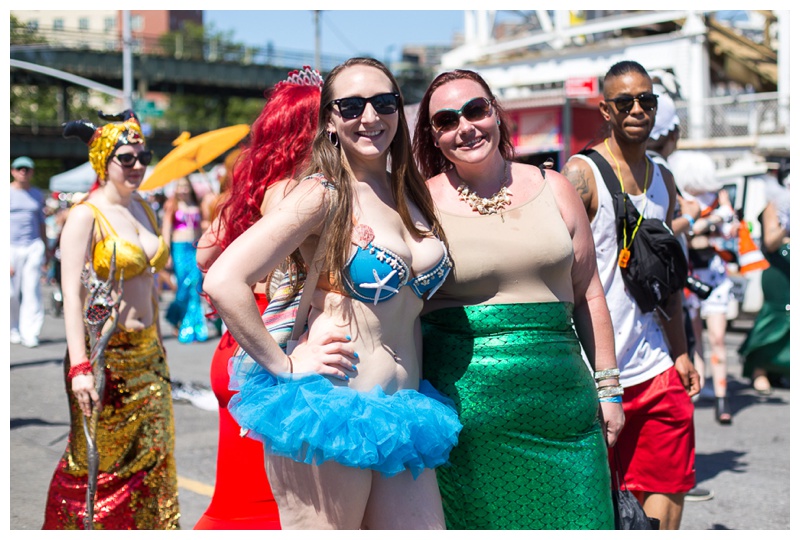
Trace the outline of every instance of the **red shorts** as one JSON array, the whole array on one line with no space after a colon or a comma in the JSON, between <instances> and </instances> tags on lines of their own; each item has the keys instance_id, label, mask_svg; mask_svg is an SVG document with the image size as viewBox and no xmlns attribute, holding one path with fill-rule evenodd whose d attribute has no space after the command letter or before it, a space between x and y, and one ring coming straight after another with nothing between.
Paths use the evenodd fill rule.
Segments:
<instances>
[{"instance_id":1,"label":"red shorts","mask_svg":"<svg viewBox=\"0 0 800 540\"><path fill-rule=\"evenodd\" d=\"M647 381L625 389L623 400L625 423L616 445L609 453L612 472L616 470L612 451L616 452L619 456L627 487L631 491L668 494L688 492L695 484L695 443L693 419L694 406L673 366L666 371Z\"/></svg>"}]
</instances>

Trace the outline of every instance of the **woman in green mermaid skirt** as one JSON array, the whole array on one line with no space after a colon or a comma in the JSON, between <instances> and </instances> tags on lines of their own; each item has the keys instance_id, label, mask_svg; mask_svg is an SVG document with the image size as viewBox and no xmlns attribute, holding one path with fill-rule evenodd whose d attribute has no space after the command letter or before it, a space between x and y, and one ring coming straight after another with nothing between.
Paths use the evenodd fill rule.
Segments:
<instances>
[{"instance_id":1,"label":"woman in green mermaid skirt","mask_svg":"<svg viewBox=\"0 0 800 540\"><path fill-rule=\"evenodd\" d=\"M789 275L790 253L789 222L788 205L785 212L780 212L774 203L769 203L762 214L763 243L762 248L770 265L762 274L763 305L757 316L753 327L739 350L744 361L743 368L743 376L751 378L755 389L764 396L772 392L772 381L790 376L790 290Z\"/></svg>"},{"instance_id":2,"label":"woman in green mermaid skirt","mask_svg":"<svg viewBox=\"0 0 800 540\"><path fill-rule=\"evenodd\" d=\"M420 105L415 133L414 149L447 237L455 267L434 298L427 301L422 319L424 376L440 391L453 399L464 427L447 466L437 469L448 529L610 529L614 524L606 446L615 442L624 422L609 313L597 272L590 227L575 188L559 173L512 162L513 150L504 114L484 81L472 71L458 70L439 75L428 89Z\"/></svg>"}]
</instances>

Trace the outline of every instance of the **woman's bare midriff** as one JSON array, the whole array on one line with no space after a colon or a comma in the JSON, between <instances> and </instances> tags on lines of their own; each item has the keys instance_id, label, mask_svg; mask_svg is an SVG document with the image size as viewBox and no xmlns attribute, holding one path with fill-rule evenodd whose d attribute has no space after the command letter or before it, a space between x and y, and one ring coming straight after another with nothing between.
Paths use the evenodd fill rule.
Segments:
<instances>
[{"instance_id":1,"label":"woman's bare midriff","mask_svg":"<svg viewBox=\"0 0 800 540\"><path fill-rule=\"evenodd\" d=\"M120 303L118 325L130 330L141 330L152 325L155 317L153 276L148 270L132 279L123 281L123 298Z\"/></svg>"},{"instance_id":2,"label":"woman's bare midriff","mask_svg":"<svg viewBox=\"0 0 800 540\"><path fill-rule=\"evenodd\" d=\"M329 331L348 334L358 355L357 373L351 374L349 381L330 378L335 385L347 386L359 391L370 391L377 384L389 395L400 389L418 389L421 371L418 342L420 338L417 322L423 303L409 287L403 287L397 295L376 305L364 303L339 293L316 289L312 297L312 307L308 322L310 330L309 339L313 340Z\"/></svg>"}]
</instances>

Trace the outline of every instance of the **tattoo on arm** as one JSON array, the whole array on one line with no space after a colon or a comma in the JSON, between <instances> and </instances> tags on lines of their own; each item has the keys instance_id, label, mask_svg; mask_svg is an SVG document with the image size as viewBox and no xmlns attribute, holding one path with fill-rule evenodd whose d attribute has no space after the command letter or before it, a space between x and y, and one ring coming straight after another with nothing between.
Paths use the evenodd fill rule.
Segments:
<instances>
[{"instance_id":1,"label":"tattoo on arm","mask_svg":"<svg viewBox=\"0 0 800 540\"><path fill-rule=\"evenodd\" d=\"M583 201L585 206L588 208L591 200L591 195L590 184L583 170L567 165L563 171L564 176L566 177L575 188Z\"/></svg>"}]
</instances>

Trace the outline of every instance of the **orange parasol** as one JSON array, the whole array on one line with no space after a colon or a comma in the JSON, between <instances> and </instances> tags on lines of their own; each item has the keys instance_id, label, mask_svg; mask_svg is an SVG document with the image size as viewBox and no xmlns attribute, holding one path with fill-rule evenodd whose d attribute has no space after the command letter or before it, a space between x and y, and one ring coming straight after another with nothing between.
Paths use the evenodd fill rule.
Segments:
<instances>
[{"instance_id":1,"label":"orange parasol","mask_svg":"<svg viewBox=\"0 0 800 540\"><path fill-rule=\"evenodd\" d=\"M157 163L152 172L142 183L139 189L145 191L161 187L176 179L180 178L196 171L204 172L202 167L209 163L234 146L248 134L250 127L246 124L240 124L207 132L192 138L188 132L184 131L172 144L176 147Z\"/></svg>"}]
</instances>

